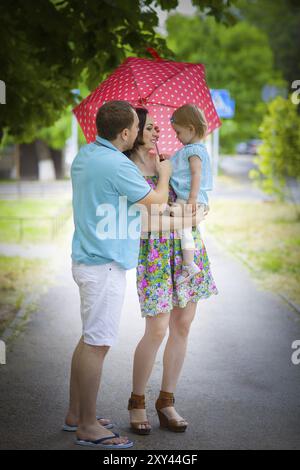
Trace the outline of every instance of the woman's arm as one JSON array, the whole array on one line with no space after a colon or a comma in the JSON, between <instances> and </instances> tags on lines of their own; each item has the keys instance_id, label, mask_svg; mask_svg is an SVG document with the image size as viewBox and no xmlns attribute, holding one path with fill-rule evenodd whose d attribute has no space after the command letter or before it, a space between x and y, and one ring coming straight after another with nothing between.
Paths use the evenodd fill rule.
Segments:
<instances>
[{"instance_id":1,"label":"woman's arm","mask_svg":"<svg viewBox=\"0 0 300 470\"><path fill-rule=\"evenodd\" d=\"M145 233L159 231L157 232L179 230L179 229L197 226L204 219L206 214L203 213L203 210L199 209L194 215L186 215L183 217L176 216L174 217L167 215L159 215L157 214L153 215L149 215L146 213L142 213L142 232Z\"/></svg>"}]
</instances>

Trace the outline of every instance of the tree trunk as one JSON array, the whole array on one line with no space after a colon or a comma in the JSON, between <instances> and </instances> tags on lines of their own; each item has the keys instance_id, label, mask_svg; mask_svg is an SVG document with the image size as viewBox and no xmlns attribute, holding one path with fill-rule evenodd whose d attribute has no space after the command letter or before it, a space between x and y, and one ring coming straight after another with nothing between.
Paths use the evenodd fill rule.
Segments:
<instances>
[{"instance_id":1,"label":"tree trunk","mask_svg":"<svg viewBox=\"0 0 300 470\"><path fill-rule=\"evenodd\" d=\"M63 151L61 150L57 150L49 147L49 149L50 155L54 165L56 179L63 179L64 177L64 170Z\"/></svg>"},{"instance_id":2,"label":"tree trunk","mask_svg":"<svg viewBox=\"0 0 300 470\"><path fill-rule=\"evenodd\" d=\"M20 144L19 149L20 153L19 160L20 168L19 166L20 175L20 179L29 180L37 180L39 177L39 173L38 162L39 160L36 142L33 142L29 144Z\"/></svg>"}]
</instances>

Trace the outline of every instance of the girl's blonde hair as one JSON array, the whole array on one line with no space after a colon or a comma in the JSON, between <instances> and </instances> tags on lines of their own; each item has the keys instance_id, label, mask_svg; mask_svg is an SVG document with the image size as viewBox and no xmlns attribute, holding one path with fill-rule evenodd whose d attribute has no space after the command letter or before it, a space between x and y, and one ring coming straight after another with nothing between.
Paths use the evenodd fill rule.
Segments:
<instances>
[{"instance_id":1,"label":"girl's blonde hair","mask_svg":"<svg viewBox=\"0 0 300 470\"><path fill-rule=\"evenodd\" d=\"M171 123L179 125L183 127L189 127L191 124L195 129L196 134L202 139L206 134L208 126L204 113L197 105L193 104L185 104L174 111L174 112L171 118Z\"/></svg>"}]
</instances>

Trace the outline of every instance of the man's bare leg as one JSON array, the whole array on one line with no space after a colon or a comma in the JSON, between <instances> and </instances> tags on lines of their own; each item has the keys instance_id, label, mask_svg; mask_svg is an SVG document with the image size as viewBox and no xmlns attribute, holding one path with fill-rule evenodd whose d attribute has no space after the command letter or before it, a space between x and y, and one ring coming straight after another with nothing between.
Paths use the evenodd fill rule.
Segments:
<instances>
[{"instance_id":1,"label":"man's bare leg","mask_svg":"<svg viewBox=\"0 0 300 470\"><path fill-rule=\"evenodd\" d=\"M78 425L80 409L79 408L79 394L78 371L78 366L80 354L82 350L84 342L83 341L83 337L81 337L78 344L75 349L74 353L73 353L71 369L70 388L69 408L65 420L65 424L72 426L76 426ZM109 424L111 420L102 418L104 419L98 420L99 424L104 425L102 426Z\"/></svg>"},{"instance_id":2,"label":"man's bare leg","mask_svg":"<svg viewBox=\"0 0 300 470\"><path fill-rule=\"evenodd\" d=\"M80 354L82 350L83 344L83 339L82 336L74 351L72 359L71 369L70 388L69 405L69 409L65 419L65 423L69 425L77 425L79 417L79 395L78 372L78 366Z\"/></svg>"},{"instance_id":3,"label":"man's bare leg","mask_svg":"<svg viewBox=\"0 0 300 470\"><path fill-rule=\"evenodd\" d=\"M77 352L79 354L77 366L77 371L79 390L79 402L80 404L78 429L76 434L78 439L95 440L112 435L112 433L99 424L96 419L96 405L98 392L100 384L100 380L104 359L109 349L109 346L94 346L83 343ZM110 444L126 443L128 440L126 436L121 438L115 438L105 441L106 444Z\"/></svg>"}]
</instances>

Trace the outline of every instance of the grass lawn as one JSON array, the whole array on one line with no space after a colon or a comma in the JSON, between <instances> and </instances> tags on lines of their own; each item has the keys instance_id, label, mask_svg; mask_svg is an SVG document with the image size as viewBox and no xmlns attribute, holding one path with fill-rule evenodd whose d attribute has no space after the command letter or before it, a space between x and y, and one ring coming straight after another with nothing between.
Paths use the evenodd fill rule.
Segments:
<instances>
[{"instance_id":1,"label":"grass lawn","mask_svg":"<svg viewBox=\"0 0 300 470\"><path fill-rule=\"evenodd\" d=\"M50 263L48 262L45 269L45 261L36 259L26 259L18 257L10 257L0 256L0 335L13 319L15 315L20 308L26 296L32 292L37 290L42 291L50 281L53 270Z\"/></svg>"},{"instance_id":2,"label":"grass lawn","mask_svg":"<svg viewBox=\"0 0 300 470\"><path fill-rule=\"evenodd\" d=\"M211 210L206 220L206 228L208 232L213 234L225 248L243 260L253 271L254 276L263 286L276 292L284 294L291 300L300 305L300 222L292 205L278 202L256 202L229 200L215 200L210 203Z\"/></svg>"},{"instance_id":3,"label":"grass lawn","mask_svg":"<svg viewBox=\"0 0 300 470\"><path fill-rule=\"evenodd\" d=\"M19 180L11 178L12 179L1 179L0 181L0 185L3 184L16 184ZM1 155L0 157L1 159Z\"/></svg>"},{"instance_id":4,"label":"grass lawn","mask_svg":"<svg viewBox=\"0 0 300 470\"><path fill-rule=\"evenodd\" d=\"M65 198L47 200L45 199L26 199L17 200L0 200L0 243L17 243L21 240L20 231L20 220L10 220L9 217L28 217L32 219L22 221L21 229L23 234L23 240L27 242L43 242L51 240L53 227L53 222L50 218L54 216L61 210L66 208L66 212L71 216L70 205L70 201Z\"/></svg>"}]
</instances>

